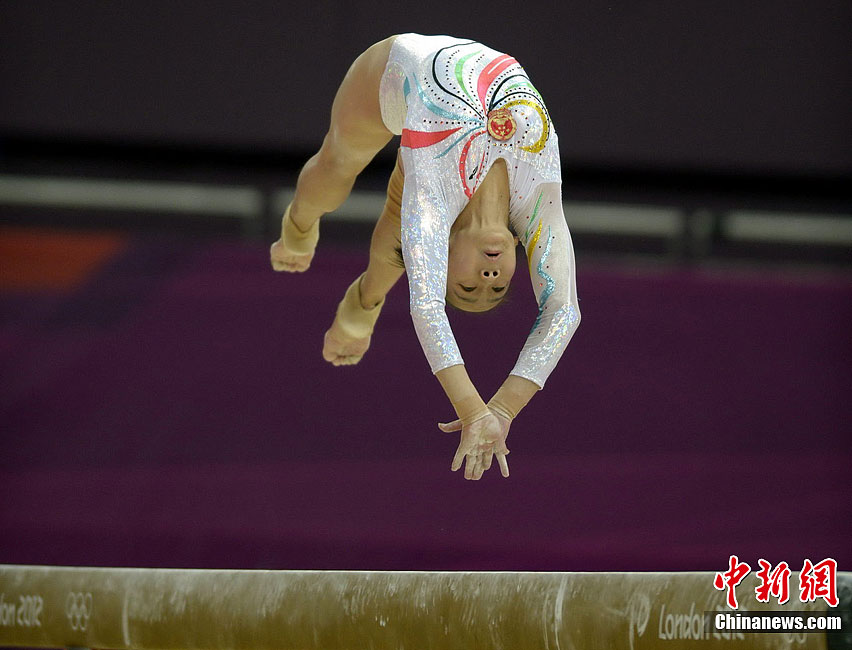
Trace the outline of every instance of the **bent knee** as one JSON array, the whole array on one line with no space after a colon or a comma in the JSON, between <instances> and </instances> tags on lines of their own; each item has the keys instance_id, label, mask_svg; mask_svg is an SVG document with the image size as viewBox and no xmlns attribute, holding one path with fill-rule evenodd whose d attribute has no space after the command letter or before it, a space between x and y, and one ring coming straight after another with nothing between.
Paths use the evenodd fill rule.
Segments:
<instances>
[{"instance_id":1,"label":"bent knee","mask_svg":"<svg viewBox=\"0 0 852 650\"><path fill-rule=\"evenodd\" d=\"M361 163L363 156L359 156L357 151L336 139L332 134L328 134L321 148L315 157L314 164L322 169L323 173L337 177L355 177L363 167Z\"/></svg>"},{"instance_id":2,"label":"bent knee","mask_svg":"<svg viewBox=\"0 0 852 650\"><path fill-rule=\"evenodd\" d=\"M365 145L361 145L357 136L347 136L341 133L339 129L331 129L327 135L317 156L317 162L326 172L341 176L355 176L362 171L384 144L376 144L374 139Z\"/></svg>"}]
</instances>

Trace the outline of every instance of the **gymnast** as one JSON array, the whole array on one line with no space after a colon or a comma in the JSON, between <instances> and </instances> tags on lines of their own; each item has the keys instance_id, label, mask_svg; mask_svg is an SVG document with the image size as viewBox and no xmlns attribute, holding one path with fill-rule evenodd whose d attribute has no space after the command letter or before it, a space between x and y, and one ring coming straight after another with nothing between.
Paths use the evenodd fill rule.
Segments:
<instances>
[{"instance_id":1,"label":"gymnast","mask_svg":"<svg viewBox=\"0 0 852 650\"><path fill-rule=\"evenodd\" d=\"M294 198L283 215L281 238L271 246L271 263L276 271L303 272L309 268L319 238L319 217L338 208L350 193L356 177L395 134L401 136L396 164L389 180L385 205L373 231L367 269L347 289L324 340L323 357L334 365L356 364L365 354L386 295L403 273L408 275L411 315L423 352L458 416L454 422L437 425L445 432L461 431L460 442L450 468L455 472L465 463L465 479L478 480L496 457L503 476L508 477L506 440L511 422L545 383L579 324L572 241L564 219L561 198L561 173L557 136L541 96L516 60L476 42L449 37L402 34L374 44L353 62L333 100L330 126L321 147L300 172ZM519 241L525 250L539 313L511 374L486 404L470 380L445 312L446 303L472 313L492 309L504 299L515 269L515 249Z\"/></svg>"}]
</instances>

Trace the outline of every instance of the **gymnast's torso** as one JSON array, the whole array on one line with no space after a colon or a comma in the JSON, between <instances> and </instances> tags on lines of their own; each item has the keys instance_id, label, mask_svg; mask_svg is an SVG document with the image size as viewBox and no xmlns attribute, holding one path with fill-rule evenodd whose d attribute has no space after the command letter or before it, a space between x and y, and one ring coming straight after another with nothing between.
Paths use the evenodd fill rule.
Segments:
<instances>
[{"instance_id":1,"label":"gymnast's torso","mask_svg":"<svg viewBox=\"0 0 852 650\"><path fill-rule=\"evenodd\" d=\"M446 272L450 228L496 160L505 159L509 182L509 224L525 249L539 312L525 345L511 374L526 378L541 387L563 353L578 320L571 239L563 215L561 196L561 173L557 136L543 99L517 60L476 42L452 37L403 34L395 39L380 87L381 116L387 128L401 137L400 150L405 173L401 212L401 244L410 286L412 316L417 334L433 372L463 362L445 314Z\"/></svg>"}]
</instances>

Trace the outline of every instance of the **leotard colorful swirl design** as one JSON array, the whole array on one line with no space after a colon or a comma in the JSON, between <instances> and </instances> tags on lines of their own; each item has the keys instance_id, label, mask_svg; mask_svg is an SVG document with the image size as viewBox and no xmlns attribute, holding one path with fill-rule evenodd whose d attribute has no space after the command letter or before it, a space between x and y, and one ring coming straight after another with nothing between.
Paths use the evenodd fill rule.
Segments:
<instances>
[{"instance_id":1,"label":"leotard colorful swirl design","mask_svg":"<svg viewBox=\"0 0 852 650\"><path fill-rule=\"evenodd\" d=\"M445 313L447 254L450 228L495 161L502 158L506 161L510 187L510 227L517 233L527 253L533 287L539 307L537 318L512 373L543 386L579 323L571 239L562 213L561 176L557 136L545 103L522 67L514 58L475 42L448 37L402 34L394 42L381 90L382 115L389 129L401 135L401 153L406 174L402 200L401 237L410 291L412 320L433 372L463 362ZM514 122L496 137L488 134L489 116L504 108Z\"/></svg>"}]
</instances>

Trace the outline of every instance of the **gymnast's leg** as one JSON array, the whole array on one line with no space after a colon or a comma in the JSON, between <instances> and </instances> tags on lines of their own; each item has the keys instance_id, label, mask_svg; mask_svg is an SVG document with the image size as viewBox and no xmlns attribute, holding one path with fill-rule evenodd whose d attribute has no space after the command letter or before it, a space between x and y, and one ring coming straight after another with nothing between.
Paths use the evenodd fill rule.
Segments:
<instances>
[{"instance_id":1,"label":"gymnast's leg","mask_svg":"<svg viewBox=\"0 0 852 650\"><path fill-rule=\"evenodd\" d=\"M282 236L271 248L272 267L278 271L304 272L310 265L318 238L318 221L321 216L338 208L347 198L358 175L394 135L383 124L379 102L379 87L395 36L391 37L372 46L359 56L351 66L337 92L332 106L330 126L319 151L311 157L300 172L294 198L282 217Z\"/></svg>"},{"instance_id":2,"label":"gymnast's leg","mask_svg":"<svg viewBox=\"0 0 852 650\"><path fill-rule=\"evenodd\" d=\"M375 226L371 241L368 268L350 286L339 305L332 325L324 336L323 357L335 366L357 364L369 348L374 328L387 294L405 271L400 248L400 209L404 178L401 162L399 157L388 184L385 206Z\"/></svg>"}]
</instances>

